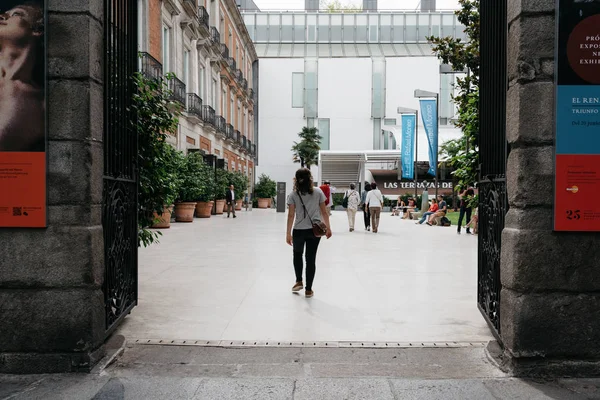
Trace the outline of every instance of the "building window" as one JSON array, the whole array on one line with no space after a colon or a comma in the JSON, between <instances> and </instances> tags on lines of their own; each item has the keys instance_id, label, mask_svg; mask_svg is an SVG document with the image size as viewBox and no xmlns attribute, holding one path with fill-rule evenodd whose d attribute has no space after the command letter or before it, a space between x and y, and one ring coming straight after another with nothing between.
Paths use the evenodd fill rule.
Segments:
<instances>
[{"instance_id":1,"label":"building window","mask_svg":"<svg viewBox=\"0 0 600 400\"><path fill-rule=\"evenodd\" d=\"M190 51L186 49L184 50L183 59L183 81L185 84L187 89L189 86L189 73Z\"/></svg>"},{"instance_id":2,"label":"building window","mask_svg":"<svg viewBox=\"0 0 600 400\"><path fill-rule=\"evenodd\" d=\"M222 94L222 107L220 115L226 118L227 112L226 113L227 105L227 93L226 89L223 89Z\"/></svg>"},{"instance_id":3,"label":"building window","mask_svg":"<svg viewBox=\"0 0 600 400\"><path fill-rule=\"evenodd\" d=\"M320 134L322 138L320 144L321 150L330 150L330 119L319 119L318 122L318 130L319 136Z\"/></svg>"},{"instance_id":4,"label":"building window","mask_svg":"<svg viewBox=\"0 0 600 400\"><path fill-rule=\"evenodd\" d=\"M304 108L304 73L296 72L292 74L292 108Z\"/></svg>"},{"instance_id":5,"label":"building window","mask_svg":"<svg viewBox=\"0 0 600 400\"><path fill-rule=\"evenodd\" d=\"M198 92L199 96L204 100L206 100L206 91L205 76L206 72L205 67L201 65L199 68L199 75Z\"/></svg>"},{"instance_id":6,"label":"building window","mask_svg":"<svg viewBox=\"0 0 600 400\"><path fill-rule=\"evenodd\" d=\"M211 95L211 105L215 110L217 106L217 90L218 82L217 80L213 78L212 82Z\"/></svg>"},{"instance_id":7,"label":"building window","mask_svg":"<svg viewBox=\"0 0 600 400\"><path fill-rule=\"evenodd\" d=\"M237 108L238 106L237 113L237 128L238 130L242 130L242 114L241 103L239 100L238 103Z\"/></svg>"},{"instance_id":8,"label":"building window","mask_svg":"<svg viewBox=\"0 0 600 400\"><path fill-rule=\"evenodd\" d=\"M233 53L233 34L231 28L229 30L229 48ZM233 57L233 54L229 55L232 57Z\"/></svg>"},{"instance_id":9,"label":"building window","mask_svg":"<svg viewBox=\"0 0 600 400\"><path fill-rule=\"evenodd\" d=\"M171 72L171 68L170 64L171 56L171 29L168 25L163 25L162 45L163 53L163 69L165 73Z\"/></svg>"},{"instance_id":10,"label":"building window","mask_svg":"<svg viewBox=\"0 0 600 400\"><path fill-rule=\"evenodd\" d=\"M235 101L234 96L232 93L230 100L230 121L229 121L231 125L234 125L235 121L234 122L235 112Z\"/></svg>"}]
</instances>

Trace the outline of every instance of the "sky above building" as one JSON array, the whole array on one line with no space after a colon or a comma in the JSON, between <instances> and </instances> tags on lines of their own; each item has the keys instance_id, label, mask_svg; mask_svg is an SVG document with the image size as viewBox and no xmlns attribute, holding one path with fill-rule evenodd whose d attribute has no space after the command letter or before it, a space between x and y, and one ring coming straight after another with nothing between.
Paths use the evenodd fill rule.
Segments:
<instances>
[{"instance_id":1,"label":"sky above building","mask_svg":"<svg viewBox=\"0 0 600 400\"><path fill-rule=\"evenodd\" d=\"M262 10L303 10L305 1L303 0L254 0L258 7ZM379 0L378 4L379 10L415 10L419 8L420 0ZM438 10L449 10L458 9L459 5L457 0L437 0L437 6ZM342 4L351 5L362 5L362 0L340 0Z\"/></svg>"}]
</instances>

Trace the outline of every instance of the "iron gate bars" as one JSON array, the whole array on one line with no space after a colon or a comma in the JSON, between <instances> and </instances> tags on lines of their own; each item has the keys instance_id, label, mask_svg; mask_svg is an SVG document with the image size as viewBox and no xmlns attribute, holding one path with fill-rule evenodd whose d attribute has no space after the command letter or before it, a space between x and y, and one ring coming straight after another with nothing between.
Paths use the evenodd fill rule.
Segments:
<instances>
[{"instance_id":1,"label":"iron gate bars","mask_svg":"<svg viewBox=\"0 0 600 400\"><path fill-rule=\"evenodd\" d=\"M104 132L103 136L104 154L103 197L102 219L104 239L105 272L103 286L106 335L110 334L137 303L137 259L138 255L137 230L137 188L138 180L136 164L138 143L136 133L131 122L137 117L132 109L132 96L136 88L132 78L137 69L139 61L137 50L137 0L104 0L104 50Z\"/></svg>"},{"instance_id":2,"label":"iron gate bars","mask_svg":"<svg viewBox=\"0 0 600 400\"><path fill-rule=\"evenodd\" d=\"M505 178L507 157L506 126L507 58L507 0L482 0L480 4L481 48L480 91L480 125L479 146L480 168L479 197L478 294L478 306L497 339L501 340L500 333L500 298L501 292L500 269L501 236L508 207Z\"/></svg>"}]
</instances>

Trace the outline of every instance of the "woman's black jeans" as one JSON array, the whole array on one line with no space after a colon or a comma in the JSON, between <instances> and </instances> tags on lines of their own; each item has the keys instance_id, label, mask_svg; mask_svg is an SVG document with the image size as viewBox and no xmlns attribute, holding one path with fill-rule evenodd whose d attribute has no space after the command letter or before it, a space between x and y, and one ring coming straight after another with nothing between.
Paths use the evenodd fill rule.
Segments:
<instances>
[{"instance_id":1,"label":"woman's black jeans","mask_svg":"<svg viewBox=\"0 0 600 400\"><path fill-rule=\"evenodd\" d=\"M316 271L316 256L319 243L321 238L315 236L312 229L303 229L301 230L293 229L293 260L297 283L303 281L303 258L304 248L306 244L306 290L312 290L312 286Z\"/></svg>"},{"instance_id":2,"label":"woman's black jeans","mask_svg":"<svg viewBox=\"0 0 600 400\"><path fill-rule=\"evenodd\" d=\"M469 223L471 219L472 209L471 207L461 206L460 211L458 224L457 231L460 232L461 230L463 219L464 218L466 213L466 223ZM470 233L470 230L467 226L466 231L468 233Z\"/></svg>"},{"instance_id":3,"label":"woman's black jeans","mask_svg":"<svg viewBox=\"0 0 600 400\"><path fill-rule=\"evenodd\" d=\"M365 228L366 229L370 227L371 221L370 211L368 207L365 205L363 205L363 212Z\"/></svg>"}]
</instances>

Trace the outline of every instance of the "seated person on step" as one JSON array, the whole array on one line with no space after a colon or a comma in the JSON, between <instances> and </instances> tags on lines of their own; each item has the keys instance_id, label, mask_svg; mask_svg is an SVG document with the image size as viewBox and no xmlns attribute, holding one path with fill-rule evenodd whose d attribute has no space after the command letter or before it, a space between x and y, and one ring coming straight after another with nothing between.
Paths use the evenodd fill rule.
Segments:
<instances>
[{"instance_id":1,"label":"seated person on step","mask_svg":"<svg viewBox=\"0 0 600 400\"><path fill-rule=\"evenodd\" d=\"M430 216L435 214L438 211L439 207L437 203L437 200L435 198L429 201L430 206L427 212L424 212L421 218L416 224L423 224Z\"/></svg>"},{"instance_id":2,"label":"seated person on step","mask_svg":"<svg viewBox=\"0 0 600 400\"><path fill-rule=\"evenodd\" d=\"M428 219L427 225L431 226L434 225L442 226L441 219L446 216L448 207L446 201L443 200L443 195L439 195L437 196L439 208L434 214L429 216L429 221Z\"/></svg>"}]
</instances>

